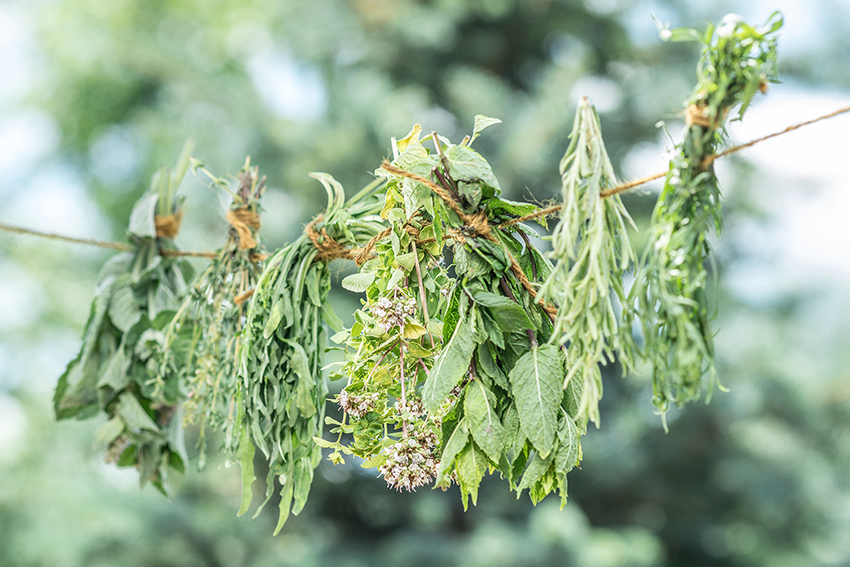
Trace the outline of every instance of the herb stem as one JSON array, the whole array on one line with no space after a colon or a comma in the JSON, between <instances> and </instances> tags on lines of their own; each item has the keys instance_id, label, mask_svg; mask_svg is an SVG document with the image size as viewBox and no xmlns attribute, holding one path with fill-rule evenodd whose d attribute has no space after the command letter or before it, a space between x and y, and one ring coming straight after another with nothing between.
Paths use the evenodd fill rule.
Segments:
<instances>
[{"instance_id":1,"label":"herb stem","mask_svg":"<svg viewBox=\"0 0 850 567\"><path fill-rule=\"evenodd\" d=\"M402 323L399 327L401 335L400 348L400 352L399 356L400 360L400 372L401 394L402 409L405 413L407 411L405 378L404 369L404 327ZM407 421L403 414L402 417L403 437L407 439Z\"/></svg>"},{"instance_id":2,"label":"herb stem","mask_svg":"<svg viewBox=\"0 0 850 567\"><path fill-rule=\"evenodd\" d=\"M435 345L434 339L429 329L428 331L427 328L429 321L429 317L420 265L418 257L418 253L415 241L411 240L411 243L414 255L414 262L417 275L420 300L422 305L424 321L426 325L426 329L431 343L432 349Z\"/></svg>"},{"instance_id":3,"label":"herb stem","mask_svg":"<svg viewBox=\"0 0 850 567\"><path fill-rule=\"evenodd\" d=\"M434 168L433 172L438 178L442 186L450 193L452 197L456 202L460 200L454 187L447 179L438 168Z\"/></svg>"}]
</instances>

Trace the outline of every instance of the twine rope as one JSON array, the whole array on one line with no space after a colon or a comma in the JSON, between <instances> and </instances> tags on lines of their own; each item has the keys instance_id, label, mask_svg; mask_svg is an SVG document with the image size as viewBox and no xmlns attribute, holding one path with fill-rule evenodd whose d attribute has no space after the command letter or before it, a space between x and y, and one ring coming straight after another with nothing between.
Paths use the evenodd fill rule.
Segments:
<instances>
[{"instance_id":1,"label":"twine rope","mask_svg":"<svg viewBox=\"0 0 850 567\"><path fill-rule=\"evenodd\" d=\"M182 222L183 210L181 209L170 215L154 215L155 229L157 238L164 238L173 239L178 235Z\"/></svg>"},{"instance_id":2,"label":"twine rope","mask_svg":"<svg viewBox=\"0 0 850 567\"><path fill-rule=\"evenodd\" d=\"M241 207L234 210L229 210L226 215L226 220L236 232L239 240L239 245L242 250L252 249L256 247L258 243L253 234L256 231L260 229L261 225L259 214L246 207Z\"/></svg>"},{"instance_id":3,"label":"twine rope","mask_svg":"<svg viewBox=\"0 0 850 567\"><path fill-rule=\"evenodd\" d=\"M360 265L370 257L376 243L381 239L389 235L390 228L377 234L363 248L345 249L326 234L318 233L314 241L315 226L323 218L321 214L305 229L314 245L326 259L347 258L355 260ZM768 140L816 123L850 112L850 106L846 106L809 120L791 125L784 129L727 149L704 159L701 165L705 168L719 158L727 156ZM84 238L80 238L45 232L0 223L0 230L54 240L131 252L133 247L127 244ZM384 169L416 180L424 184L437 194L463 220L469 218L443 188L426 179L396 168L385 163ZM635 180L623 183L599 193L604 199L627 191L667 175L666 171L646 176ZM497 227L505 228L521 222L555 214L562 208L559 204L502 223ZM214 258L215 252L198 252L161 250L160 255L168 256ZM489 231L489 237L494 238L488 224L485 229L477 224L472 224L482 237ZM341 250L335 249L331 242L335 243ZM526 284L521 279L524 289ZM319 234L323 240L318 239Z\"/></svg>"}]
</instances>

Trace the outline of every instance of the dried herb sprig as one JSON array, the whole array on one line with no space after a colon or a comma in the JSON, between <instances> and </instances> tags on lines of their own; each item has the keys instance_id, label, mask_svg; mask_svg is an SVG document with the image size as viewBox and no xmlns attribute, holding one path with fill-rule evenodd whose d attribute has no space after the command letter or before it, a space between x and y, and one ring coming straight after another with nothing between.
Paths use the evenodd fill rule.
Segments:
<instances>
[{"instance_id":1,"label":"dried herb sprig","mask_svg":"<svg viewBox=\"0 0 850 567\"><path fill-rule=\"evenodd\" d=\"M621 342L619 317L614 299L628 309L623 283L625 273L637 259L627 233L627 224L637 229L618 196L603 198L603 191L618 184L616 176L603 142L599 117L588 97L582 97L579 103L568 148L560 164L563 202L560 219L552 234L552 251L548 256L556 261L554 269L539 291L545 301L559 305L550 343L568 348L570 363L564 387L572 380L582 380L582 394L577 420L582 427L590 420L599 426L598 402L603 394L600 366L613 361L616 352L621 363L628 368L632 361L631 341Z\"/></svg>"},{"instance_id":2,"label":"dried herb sprig","mask_svg":"<svg viewBox=\"0 0 850 567\"><path fill-rule=\"evenodd\" d=\"M214 430L223 432L225 451L230 454L235 453L237 440L233 434L237 411L235 405L239 383L236 377L236 369L242 342L241 331L247 307L244 302L251 294L261 273L265 250L259 240L260 216L260 199L265 188L265 177L260 178L257 167L251 167L249 157L241 170L226 218L230 224L225 241L208 267L193 284L192 289L178 312L165 330L165 339L160 359L159 381L175 373L180 374L186 423L200 426L200 445L199 467L203 469L206 459L205 427L210 426ZM225 180L213 178L213 185L225 187Z\"/></svg>"},{"instance_id":3,"label":"dried herb sprig","mask_svg":"<svg viewBox=\"0 0 850 567\"><path fill-rule=\"evenodd\" d=\"M168 490L168 470L172 469L183 472L187 459L183 439L178 375L172 372L156 382L158 367L156 353L160 351L165 340L164 329L174 315L187 291L192 269L186 262L173 256L162 256L161 251L177 250L172 240L179 229L182 199L176 192L189 166L191 145L186 144L174 171L164 167L154 175L150 191L137 202L131 214L128 234L134 251L119 254L108 262L101 274L79 354L69 365L59 381L54 397L54 407L58 419L84 419L103 412L109 420L96 433L96 445L106 447L106 460L122 467L133 466L140 470L140 484L151 483L165 494Z\"/></svg>"},{"instance_id":4,"label":"dried herb sprig","mask_svg":"<svg viewBox=\"0 0 850 567\"><path fill-rule=\"evenodd\" d=\"M729 112L739 105L738 120L742 117L755 94L765 89L775 70L776 50L775 34L782 24L781 16L774 14L762 28L756 29L734 16L727 16L719 27L709 26L704 35L692 30L662 30L662 38L679 41L698 40L704 44L698 68L699 81L687 104L687 125L683 141L676 146L664 186L652 215L649 239L635 286L630 295L638 301L647 358L653 367L653 402L662 414L673 403L679 405L699 397L704 376L708 376L709 388L716 383L711 309L709 303L707 262L711 260L708 237L711 230L719 234L722 227L720 193L712 162L708 160L724 140L723 125Z\"/></svg>"}]
</instances>

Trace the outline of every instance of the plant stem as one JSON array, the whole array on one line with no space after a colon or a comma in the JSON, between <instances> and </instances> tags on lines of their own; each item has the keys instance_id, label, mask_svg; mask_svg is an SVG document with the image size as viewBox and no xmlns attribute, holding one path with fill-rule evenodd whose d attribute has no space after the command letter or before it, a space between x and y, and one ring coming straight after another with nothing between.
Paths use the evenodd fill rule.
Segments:
<instances>
[{"instance_id":1,"label":"plant stem","mask_svg":"<svg viewBox=\"0 0 850 567\"><path fill-rule=\"evenodd\" d=\"M401 399L403 411L406 411L406 391L404 369L404 342L403 338L404 334L404 326L400 325L399 327L401 335L400 348L400 372L401 394ZM407 421L402 415L403 437L407 438Z\"/></svg>"},{"instance_id":2,"label":"plant stem","mask_svg":"<svg viewBox=\"0 0 850 567\"><path fill-rule=\"evenodd\" d=\"M418 258L418 253L415 241L411 240L411 243L414 255L414 262L417 275L420 300L422 305L424 320L432 348L435 346L435 342L431 333L427 328L429 321L429 317L423 282L420 265Z\"/></svg>"}]
</instances>

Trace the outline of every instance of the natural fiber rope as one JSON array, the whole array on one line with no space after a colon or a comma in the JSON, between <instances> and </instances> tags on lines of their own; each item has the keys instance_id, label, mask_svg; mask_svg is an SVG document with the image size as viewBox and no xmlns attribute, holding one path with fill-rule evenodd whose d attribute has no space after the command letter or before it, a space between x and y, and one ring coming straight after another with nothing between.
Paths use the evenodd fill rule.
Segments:
<instances>
[{"instance_id":1,"label":"natural fiber rope","mask_svg":"<svg viewBox=\"0 0 850 567\"><path fill-rule=\"evenodd\" d=\"M233 301L236 306L240 305L254 295L255 289L251 288L236 296Z\"/></svg>"},{"instance_id":2,"label":"natural fiber rope","mask_svg":"<svg viewBox=\"0 0 850 567\"><path fill-rule=\"evenodd\" d=\"M156 236L159 238L164 238L173 239L178 235L182 222L183 212L182 208L173 214L169 215L155 215L154 219L155 223Z\"/></svg>"},{"instance_id":3,"label":"natural fiber rope","mask_svg":"<svg viewBox=\"0 0 850 567\"><path fill-rule=\"evenodd\" d=\"M260 229L261 225L259 214L245 207L227 211L226 220L237 233L239 240L239 247L244 250L255 248L258 244L252 232Z\"/></svg>"},{"instance_id":4,"label":"natural fiber rope","mask_svg":"<svg viewBox=\"0 0 850 567\"><path fill-rule=\"evenodd\" d=\"M782 130L730 148L703 160L703 167L706 167L716 159L727 156L772 138L780 136L806 126L850 112L850 106L846 106L816 118L789 126ZM88 245L131 252L134 248L126 244L65 236L53 233L47 233L0 223L0 230L79 244ZM603 198L611 197L665 176L668 172L664 171L615 186L600 193ZM460 208L442 188L424 178L403 172L399 175L419 179L445 201L457 214ZM503 228L520 222L553 214L560 210L561 206L554 206L503 223L498 227ZM190 252L162 250L161 255L172 256L214 258L215 252ZM365 251L367 257L377 241L390 233L386 230L378 234L364 247L356 250L361 253ZM388 164L391 169L384 168L391 172L402 171Z\"/></svg>"},{"instance_id":5,"label":"natural fiber rope","mask_svg":"<svg viewBox=\"0 0 850 567\"><path fill-rule=\"evenodd\" d=\"M124 251L132 251L136 249L128 244L73 237L52 233L43 232L5 224L0 224L0 230L15 233L22 234L71 243L80 244ZM197 252L173 250L160 250L160 255L166 256L207 258L211 259L215 257L215 253L211 252Z\"/></svg>"},{"instance_id":6,"label":"natural fiber rope","mask_svg":"<svg viewBox=\"0 0 850 567\"><path fill-rule=\"evenodd\" d=\"M483 211L470 215L464 213L460 206L445 190L424 177L402 170L385 161L381 164L383 169L391 173L414 180L425 185L441 198L458 216L465 223L465 228L470 229L473 234L499 244L498 239L493 235L492 230ZM558 310L541 300L537 300L537 294L536 290L514 257L509 252L505 251L510 261L510 268L516 278L522 286L531 296L546 312L553 319Z\"/></svg>"}]
</instances>

